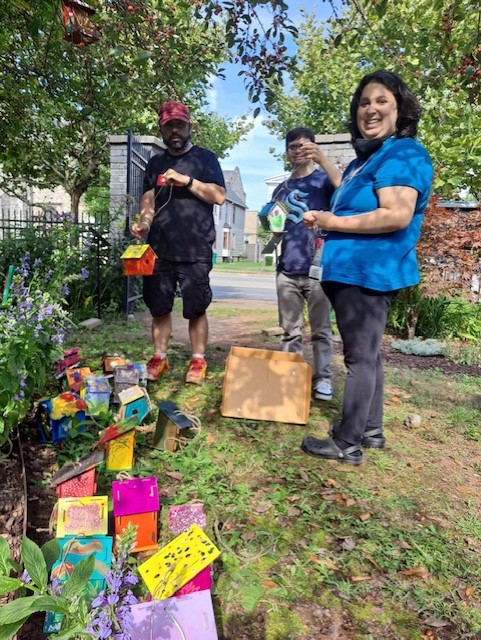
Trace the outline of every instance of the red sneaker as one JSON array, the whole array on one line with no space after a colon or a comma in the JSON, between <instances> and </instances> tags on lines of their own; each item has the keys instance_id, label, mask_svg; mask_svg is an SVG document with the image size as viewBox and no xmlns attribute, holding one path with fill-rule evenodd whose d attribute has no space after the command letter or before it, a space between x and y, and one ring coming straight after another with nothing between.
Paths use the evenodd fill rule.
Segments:
<instances>
[{"instance_id":1,"label":"red sneaker","mask_svg":"<svg viewBox=\"0 0 481 640\"><path fill-rule=\"evenodd\" d=\"M168 359L156 354L151 358L147 364L147 379L153 381L157 380L161 376L167 374L169 371L169 366Z\"/></svg>"},{"instance_id":2,"label":"red sneaker","mask_svg":"<svg viewBox=\"0 0 481 640\"><path fill-rule=\"evenodd\" d=\"M204 358L194 357L190 362L188 371L186 375L186 383L202 384L205 380L206 374L207 364Z\"/></svg>"}]
</instances>

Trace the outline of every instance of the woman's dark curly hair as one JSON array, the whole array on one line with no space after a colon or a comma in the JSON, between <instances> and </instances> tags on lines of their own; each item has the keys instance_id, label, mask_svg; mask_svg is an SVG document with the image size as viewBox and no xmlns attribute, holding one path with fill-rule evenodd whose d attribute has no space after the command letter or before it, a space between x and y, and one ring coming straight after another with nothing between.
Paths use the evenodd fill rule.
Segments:
<instances>
[{"instance_id":1,"label":"woman's dark curly hair","mask_svg":"<svg viewBox=\"0 0 481 640\"><path fill-rule=\"evenodd\" d=\"M357 125L357 112L362 92L365 86L372 82L376 82L382 84L390 90L396 98L398 111L398 116L395 135L400 138L407 137L415 138L417 134L417 128L422 109L416 98L411 92L400 76L393 72L382 70L378 70L364 76L361 80L352 98L350 106L350 116L349 129L353 141L357 138L362 137Z\"/></svg>"}]
</instances>

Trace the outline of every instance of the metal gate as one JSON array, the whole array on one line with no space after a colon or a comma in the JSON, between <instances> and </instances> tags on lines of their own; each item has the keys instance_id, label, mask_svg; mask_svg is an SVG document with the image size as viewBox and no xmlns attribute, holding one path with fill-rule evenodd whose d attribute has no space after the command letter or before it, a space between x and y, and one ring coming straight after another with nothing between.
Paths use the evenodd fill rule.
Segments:
<instances>
[{"instance_id":1,"label":"metal gate","mask_svg":"<svg viewBox=\"0 0 481 640\"><path fill-rule=\"evenodd\" d=\"M150 151L144 147L138 138L129 130L127 134L127 169L126 188L127 200L125 226L124 232L126 237L130 238L130 228L134 217L140 213L140 203L143 193L143 182L146 165L151 155ZM135 276L127 276L124 280L124 312L127 317L130 312L130 306L132 302L142 297L141 290L141 279Z\"/></svg>"}]
</instances>

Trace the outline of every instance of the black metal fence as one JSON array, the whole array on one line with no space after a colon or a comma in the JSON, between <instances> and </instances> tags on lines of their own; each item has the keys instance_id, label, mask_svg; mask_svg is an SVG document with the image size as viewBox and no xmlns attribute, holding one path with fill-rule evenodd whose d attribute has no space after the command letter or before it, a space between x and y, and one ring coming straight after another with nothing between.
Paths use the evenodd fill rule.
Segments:
<instances>
[{"instance_id":1,"label":"black metal fence","mask_svg":"<svg viewBox=\"0 0 481 640\"><path fill-rule=\"evenodd\" d=\"M151 152L143 146L139 139L129 130L127 136L127 183L126 188L127 200L125 226L125 233L126 237L130 237L130 227L134 216L138 215L140 211L140 204L143 193L143 183L145 170L147 163L151 156ZM129 276L125 278L124 293L124 312L127 317L129 315L131 303L143 297L140 291L141 283L140 278L133 276Z\"/></svg>"}]
</instances>

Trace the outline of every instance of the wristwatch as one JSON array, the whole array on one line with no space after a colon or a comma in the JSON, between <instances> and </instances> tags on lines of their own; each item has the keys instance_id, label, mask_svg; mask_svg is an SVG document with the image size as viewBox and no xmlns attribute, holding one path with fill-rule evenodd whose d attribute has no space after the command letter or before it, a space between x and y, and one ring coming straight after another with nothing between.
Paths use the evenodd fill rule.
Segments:
<instances>
[{"instance_id":1,"label":"wristwatch","mask_svg":"<svg viewBox=\"0 0 481 640\"><path fill-rule=\"evenodd\" d=\"M187 184L186 183L186 188L188 188L189 189L192 185L194 178L191 176L189 176L189 180Z\"/></svg>"}]
</instances>

